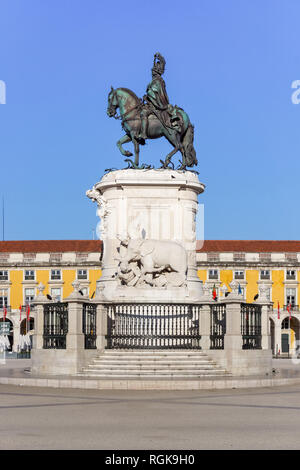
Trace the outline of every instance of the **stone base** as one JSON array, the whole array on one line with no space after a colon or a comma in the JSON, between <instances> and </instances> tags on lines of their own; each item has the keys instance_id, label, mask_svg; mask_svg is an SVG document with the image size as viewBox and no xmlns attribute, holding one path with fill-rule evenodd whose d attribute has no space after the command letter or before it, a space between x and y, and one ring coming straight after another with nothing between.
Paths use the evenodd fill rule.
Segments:
<instances>
[{"instance_id":1,"label":"stone base","mask_svg":"<svg viewBox=\"0 0 300 470\"><path fill-rule=\"evenodd\" d=\"M272 350L232 350L202 350L217 362L219 366L225 369L234 376L258 376L271 375L272 371Z\"/></svg>"},{"instance_id":2,"label":"stone base","mask_svg":"<svg viewBox=\"0 0 300 470\"><path fill-rule=\"evenodd\" d=\"M39 375L74 375L81 371L84 366L95 356L99 354L99 350L85 350L81 351L69 350L41 349L37 350L31 350L31 373Z\"/></svg>"},{"instance_id":3,"label":"stone base","mask_svg":"<svg viewBox=\"0 0 300 470\"><path fill-rule=\"evenodd\" d=\"M198 301L202 294L202 284L197 275L196 254L196 217L198 206L198 195L204 191L204 186L193 172L161 169L141 170L128 169L109 172L87 192L87 196L98 203L98 211L101 221L101 238L103 242L102 276L98 282L96 298L114 302L125 300L134 302L137 298L144 301L187 301L187 292L191 301ZM143 278L144 274L149 277L146 283ZM127 291L121 287L127 286Z\"/></svg>"}]
</instances>

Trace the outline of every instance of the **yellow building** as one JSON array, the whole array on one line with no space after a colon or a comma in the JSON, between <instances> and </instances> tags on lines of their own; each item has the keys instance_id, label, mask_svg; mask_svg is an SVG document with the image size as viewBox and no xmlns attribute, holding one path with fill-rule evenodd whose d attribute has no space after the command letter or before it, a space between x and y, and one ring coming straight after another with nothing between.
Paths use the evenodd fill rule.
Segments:
<instances>
[{"instance_id":1,"label":"yellow building","mask_svg":"<svg viewBox=\"0 0 300 470\"><path fill-rule=\"evenodd\" d=\"M233 280L239 283L241 292L245 302L253 302L259 295L262 288L266 290L268 298L273 304L273 308L270 312L270 327L272 347L274 354L283 353L294 353L298 347L300 320L299 308L300 290L300 241L261 241L253 240L249 241L237 240L208 240L203 242L197 242L197 264L199 277L211 291L215 288L218 298L225 296L227 291L231 291L230 284ZM286 309L290 306L290 312Z\"/></svg>"},{"instance_id":2,"label":"yellow building","mask_svg":"<svg viewBox=\"0 0 300 470\"><path fill-rule=\"evenodd\" d=\"M0 309L1 319L6 313L6 321L11 322L11 333L9 337L13 352L17 351L20 344L20 335L24 335L28 330L33 331L34 325L34 308L29 305L37 294L37 286L41 283L46 287L44 294L55 300L62 300L69 296L73 289L72 284L73 280L79 280L82 294L92 297L96 289L96 281L101 277L100 263L101 249L102 243L98 240L68 240L58 241L54 240L46 241L6 241L0 242Z\"/></svg>"}]
</instances>

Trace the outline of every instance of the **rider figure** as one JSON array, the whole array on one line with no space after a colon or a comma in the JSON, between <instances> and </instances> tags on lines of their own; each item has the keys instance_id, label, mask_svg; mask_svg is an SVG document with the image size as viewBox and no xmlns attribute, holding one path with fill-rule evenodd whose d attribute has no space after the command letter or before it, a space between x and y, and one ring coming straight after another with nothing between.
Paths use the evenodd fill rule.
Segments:
<instances>
[{"instance_id":1,"label":"rider figure","mask_svg":"<svg viewBox=\"0 0 300 470\"><path fill-rule=\"evenodd\" d=\"M147 86L146 95L143 96L145 102L143 105L141 112L141 127L139 137L137 138L145 140L147 137L147 132L148 116L153 113L166 127L169 113L169 101L164 80L161 76L164 72L165 68L165 60L158 52L154 56L154 62L152 70L152 82Z\"/></svg>"}]
</instances>

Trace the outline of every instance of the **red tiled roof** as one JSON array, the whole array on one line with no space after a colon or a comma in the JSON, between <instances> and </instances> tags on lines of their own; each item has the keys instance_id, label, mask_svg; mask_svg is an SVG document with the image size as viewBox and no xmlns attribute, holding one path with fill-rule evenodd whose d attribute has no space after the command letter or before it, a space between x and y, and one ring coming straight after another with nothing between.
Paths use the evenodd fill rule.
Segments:
<instances>
[{"instance_id":1,"label":"red tiled roof","mask_svg":"<svg viewBox=\"0 0 300 470\"><path fill-rule=\"evenodd\" d=\"M97 252L101 251L102 245L102 241L98 240L37 240L29 241L0 241L0 252L4 253L15 253L19 252L24 253L36 253L59 252L57 253L66 252Z\"/></svg>"},{"instance_id":2,"label":"red tiled roof","mask_svg":"<svg viewBox=\"0 0 300 470\"><path fill-rule=\"evenodd\" d=\"M58 252L99 252L102 248L102 241L98 240L35 240L29 241L0 241L0 253L15 253L19 252L23 253ZM300 252L300 241L254 240L205 240L202 247L202 242L197 241L197 252L264 252L268 253L275 252Z\"/></svg>"},{"instance_id":3,"label":"red tiled roof","mask_svg":"<svg viewBox=\"0 0 300 470\"><path fill-rule=\"evenodd\" d=\"M264 252L268 253L275 252L279 252L283 253L290 252L300 252L300 241L288 240L284 241L270 240L205 240L203 246L201 241L197 241L197 246L196 251L199 252L245 252Z\"/></svg>"}]
</instances>

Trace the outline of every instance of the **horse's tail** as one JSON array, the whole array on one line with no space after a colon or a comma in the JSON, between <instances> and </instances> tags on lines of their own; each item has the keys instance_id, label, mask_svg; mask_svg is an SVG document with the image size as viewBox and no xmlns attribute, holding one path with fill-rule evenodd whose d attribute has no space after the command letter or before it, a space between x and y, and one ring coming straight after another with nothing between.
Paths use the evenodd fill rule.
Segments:
<instances>
[{"instance_id":1,"label":"horse's tail","mask_svg":"<svg viewBox=\"0 0 300 470\"><path fill-rule=\"evenodd\" d=\"M198 164L196 153L193 143L194 137L194 127L190 122L189 124L183 139L183 147L185 159L185 162L186 166L191 167Z\"/></svg>"}]
</instances>

